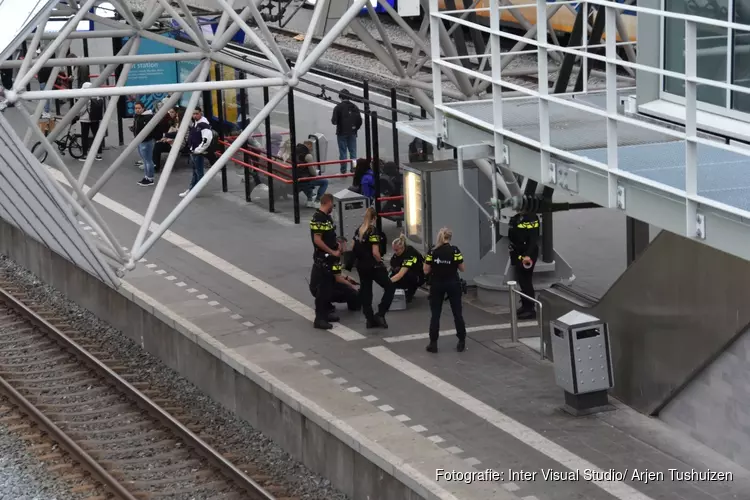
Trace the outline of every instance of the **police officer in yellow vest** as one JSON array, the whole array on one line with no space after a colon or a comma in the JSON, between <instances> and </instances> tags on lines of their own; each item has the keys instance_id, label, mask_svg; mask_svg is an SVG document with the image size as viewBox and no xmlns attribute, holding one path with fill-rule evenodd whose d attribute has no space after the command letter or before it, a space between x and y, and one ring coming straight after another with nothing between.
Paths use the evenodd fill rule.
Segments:
<instances>
[{"instance_id":1,"label":"police officer in yellow vest","mask_svg":"<svg viewBox=\"0 0 750 500\"><path fill-rule=\"evenodd\" d=\"M530 297L535 297L535 292L533 286L533 273L539 253L540 220L535 212L522 211L518 213L511 218L508 224L508 233L510 257L515 279L518 283L522 293ZM534 319L536 315L534 303L522 296L521 305L517 313L519 319Z\"/></svg>"}]
</instances>

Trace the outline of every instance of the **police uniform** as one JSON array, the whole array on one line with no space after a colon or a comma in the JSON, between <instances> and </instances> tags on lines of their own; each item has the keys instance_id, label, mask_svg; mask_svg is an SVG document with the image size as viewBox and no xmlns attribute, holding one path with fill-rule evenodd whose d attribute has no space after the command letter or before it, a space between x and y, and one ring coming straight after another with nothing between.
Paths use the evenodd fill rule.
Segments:
<instances>
[{"instance_id":1,"label":"police uniform","mask_svg":"<svg viewBox=\"0 0 750 500\"><path fill-rule=\"evenodd\" d=\"M401 255L394 254L390 260L391 276L395 275L403 268L407 268L406 274L394 284L397 289L404 289L406 292L406 301L410 302L416 291L424 282L424 276L422 267L423 259L419 252L411 246L407 245Z\"/></svg>"},{"instance_id":2,"label":"police uniform","mask_svg":"<svg viewBox=\"0 0 750 500\"><path fill-rule=\"evenodd\" d=\"M340 275L342 270L340 259L332 260L331 272L334 276L334 280L327 309L331 314L335 314L335 308L332 303L346 303L349 311L357 311L361 307L357 290L347 285L336 280L336 276ZM320 283L321 273L317 273L314 266L310 278L310 291L314 298L317 296L317 291Z\"/></svg>"},{"instance_id":3,"label":"police uniform","mask_svg":"<svg viewBox=\"0 0 750 500\"><path fill-rule=\"evenodd\" d=\"M317 288L315 294L315 308L316 316L315 321L316 325L328 323L330 315L331 302L335 281L334 272L337 268L339 273L341 268L338 258L325 252L314 243L315 235L320 233L323 243L333 250L337 249L338 245L333 219L327 214L320 210L316 210L310 222L311 239L314 247L313 264L311 275L311 285L316 282Z\"/></svg>"},{"instance_id":4,"label":"police uniform","mask_svg":"<svg viewBox=\"0 0 750 500\"><path fill-rule=\"evenodd\" d=\"M359 234L359 227L354 234L354 250L356 261L356 265L360 280L359 296L363 313L367 321L367 328L379 326L387 328L388 326L385 320L385 315L389 309L395 293L395 287L390 280L384 264L376 261L372 253L374 245L379 247L383 256L384 238L375 229L367 230L363 236ZM374 281L383 289L383 295L379 305L377 317L374 313L372 306L372 287Z\"/></svg>"},{"instance_id":5,"label":"police uniform","mask_svg":"<svg viewBox=\"0 0 750 500\"><path fill-rule=\"evenodd\" d=\"M515 278L519 285L521 292L530 297L535 297L533 285L533 272L539 253L538 243L540 232L540 222L538 216L534 213L518 213L509 220L508 233L510 256L514 271ZM518 312L529 317L534 315L534 303L524 297L521 297L521 307ZM523 265L524 256L532 259L532 266L527 270Z\"/></svg>"},{"instance_id":6,"label":"police uniform","mask_svg":"<svg viewBox=\"0 0 750 500\"><path fill-rule=\"evenodd\" d=\"M425 258L425 264L431 265L430 294L429 299L431 314L429 333L430 343L426 349L431 352L437 352L437 342L439 337L440 317L444 300L447 294L453 315L458 339L458 350L463 352L466 334L466 328L462 313L462 303L461 299L462 289L457 267L464 261L461 251L455 246L448 244L444 244L430 251Z\"/></svg>"}]
</instances>

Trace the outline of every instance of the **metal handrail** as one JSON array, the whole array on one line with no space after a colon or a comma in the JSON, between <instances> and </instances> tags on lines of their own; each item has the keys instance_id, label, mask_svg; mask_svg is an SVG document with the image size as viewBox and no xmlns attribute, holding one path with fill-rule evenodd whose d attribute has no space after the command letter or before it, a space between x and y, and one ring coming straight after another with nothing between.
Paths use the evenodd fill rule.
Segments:
<instances>
[{"instance_id":1,"label":"metal handrail","mask_svg":"<svg viewBox=\"0 0 750 500\"><path fill-rule=\"evenodd\" d=\"M516 306L516 295L523 297L535 303L535 307L537 310L537 318L540 334L540 355L542 360L546 359L546 355L545 350L543 334L543 306L541 302L523 293L516 289L517 283L516 281L507 281L509 292L511 323L511 339L514 343L518 342L518 322Z\"/></svg>"}]
</instances>

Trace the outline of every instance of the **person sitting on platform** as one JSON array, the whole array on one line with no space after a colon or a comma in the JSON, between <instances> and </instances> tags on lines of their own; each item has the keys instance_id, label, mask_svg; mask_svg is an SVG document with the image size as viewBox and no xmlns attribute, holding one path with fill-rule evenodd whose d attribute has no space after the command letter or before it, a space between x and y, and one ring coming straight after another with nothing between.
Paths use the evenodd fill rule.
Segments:
<instances>
[{"instance_id":1,"label":"person sitting on platform","mask_svg":"<svg viewBox=\"0 0 750 500\"><path fill-rule=\"evenodd\" d=\"M306 204L306 208L319 208L321 198L326 191L329 183L327 179L312 179L301 182L301 188L308 200ZM315 162L312 152L314 147L312 141L306 141L302 144L298 144L296 150L298 165L309 164ZM300 177L316 177L319 175L316 165L309 165L306 167L301 167L299 171ZM316 197L312 194L316 186L318 188Z\"/></svg>"},{"instance_id":2,"label":"person sitting on platform","mask_svg":"<svg viewBox=\"0 0 750 500\"><path fill-rule=\"evenodd\" d=\"M371 199L375 197L375 190L374 175L371 166L370 161L365 158L361 158L357 160L354 172L353 183L350 190L361 194Z\"/></svg>"},{"instance_id":3,"label":"person sitting on platform","mask_svg":"<svg viewBox=\"0 0 750 500\"><path fill-rule=\"evenodd\" d=\"M332 266L335 282L332 289L328 306L331 315L335 315L336 309L334 303L346 303L349 311L358 311L361 306L355 281L349 277L342 274L342 268L340 258L335 258L336 262ZM317 297L320 275L312 270L310 278L310 291L313 297ZM338 250L343 253L347 242L344 238L338 238Z\"/></svg>"},{"instance_id":4,"label":"person sitting on platform","mask_svg":"<svg viewBox=\"0 0 750 500\"><path fill-rule=\"evenodd\" d=\"M402 233L399 237L392 242L393 255L390 262L391 273L390 278L396 289L403 289L405 292L406 303L411 303L417 290L425 281L423 266L424 260L421 254L414 248L406 243L406 236Z\"/></svg>"}]
</instances>

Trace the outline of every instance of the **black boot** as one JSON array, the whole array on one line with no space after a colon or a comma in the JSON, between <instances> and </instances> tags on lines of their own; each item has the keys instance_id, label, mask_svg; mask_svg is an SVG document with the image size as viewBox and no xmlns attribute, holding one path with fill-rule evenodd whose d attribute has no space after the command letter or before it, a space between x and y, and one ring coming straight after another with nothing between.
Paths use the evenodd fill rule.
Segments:
<instances>
[{"instance_id":1,"label":"black boot","mask_svg":"<svg viewBox=\"0 0 750 500\"><path fill-rule=\"evenodd\" d=\"M433 353L437 353L438 351L437 341L432 341L432 339L426 348L426 351Z\"/></svg>"},{"instance_id":2,"label":"black boot","mask_svg":"<svg viewBox=\"0 0 750 500\"><path fill-rule=\"evenodd\" d=\"M331 323L335 322L339 322L340 320L339 316L334 313L329 313L327 317L327 321Z\"/></svg>"},{"instance_id":3,"label":"black boot","mask_svg":"<svg viewBox=\"0 0 750 500\"><path fill-rule=\"evenodd\" d=\"M533 309L527 309L525 310L519 311L517 314L517 319L523 320L527 320L536 319L536 311Z\"/></svg>"},{"instance_id":4,"label":"black boot","mask_svg":"<svg viewBox=\"0 0 750 500\"><path fill-rule=\"evenodd\" d=\"M325 320L316 318L314 322L314 328L328 330L333 328L332 324Z\"/></svg>"},{"instance_id":5,"label":"black boot","mask_svg":"<svg viewBox=\"0 0 750 500\"><path fill-rule=\"evenodd\" d=\"M388 329L388 325L385 319L384 314L379 314L375 316L375 317L380 324L381 327L387 329Z\"/></svg>"},{"instance_id":6,"label":"black boot","mask_svg":"<svg viewBox=\"0 0 750 500\"><path fill-rule=\"evenodd\" d=\"M381 327L381 325L377 318L377 316L371 316L373 317L367 319L366 324L366 328L377 328Z\"/></svg>"},{"instance_id":7,"label":"black boot","mask_svg":"<svg viewBox=\"0 0 750 500\"><path fill-rule=\"evenodd\" d=\"M458 343L456 348L458 352L463 352L465 349L465 339L459 339Z\"/></svg>"}]
</instances>

